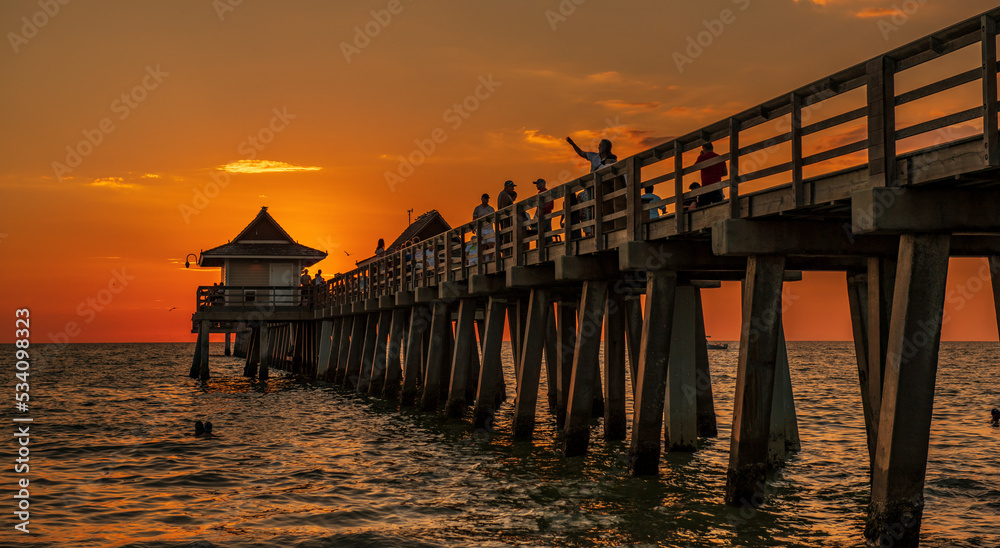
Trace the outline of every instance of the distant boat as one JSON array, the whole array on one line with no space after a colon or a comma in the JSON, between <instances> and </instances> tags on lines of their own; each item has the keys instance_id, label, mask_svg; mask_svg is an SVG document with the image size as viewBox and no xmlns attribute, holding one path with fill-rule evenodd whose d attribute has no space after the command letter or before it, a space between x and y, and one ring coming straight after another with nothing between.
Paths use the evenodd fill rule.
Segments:
<instances>
[{"instance_id":1,"label":"distant boat","mask_svg":"<svg viewBox=\"0 0 1000 548\"><path fill-rule=\"evenodd\" d=\"M710 349L719 349L724 350L728 349L728 343L722 343L707 341L710 336L706 336L707 348Z\"/></svg>"}]
</instances>

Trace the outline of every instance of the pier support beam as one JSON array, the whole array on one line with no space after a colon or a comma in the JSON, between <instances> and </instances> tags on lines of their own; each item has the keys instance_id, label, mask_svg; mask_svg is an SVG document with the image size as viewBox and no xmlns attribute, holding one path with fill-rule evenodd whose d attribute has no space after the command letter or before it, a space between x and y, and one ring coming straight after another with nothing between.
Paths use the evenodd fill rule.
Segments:
<instances>
[{"instance_id":1,"label":"pier support beam","mask_svg":"<svg viewBox=\"0 0 1000 548\"><path fill-rule=\"evenodd\" d=\"M718 436L717 425L717 419L714 407L714 400L708 352L703 309L700 288L694 287L696 306L695 338L696 342L695 354L696 376L697 436L702 437L714 437Z\"/></svg>"},{"instance_id":2,"label":"pier support beam","mask_svg":"<svg viewBox=\"0 0 1000 548\"><path fill-rule=\"evenodd\" d=\"M201 355L202 351L202 333L200 329L200 323L199 325L199 329L194 348L192 363L189 373L189 378L198 378L200 375L201 363L202 359Z\"/></svg>"},{"instance_id":3,"label":"pier support beam","mask_svg":"<svg viewBox=\"0 0 1000 548\"><path fill-rule=\"evenodd\" d=\"M467 298L460 301L455 336L455 347L452 359L451 378L449 384L449 391L445 409L449 416L460 419L469 403L467 396L467 391L472 372L472 357L474 352L478 362L478 350L476 346L475 324L476 304L474 299Z\"/></svg>"},{"instance_id":4,"label":"pier support beam","mask_svg":"<svg viewBox=\"0 0 1000 548\"><path fill-rule=\"evenodd\" d=\"M774 387L774 393L772 401L771 420L769 431L769 450L768 463L771 468L776 468L784 463L789 452L796 452L800 450L800 443L787 352L787 348L782 324L779 332Z\"/></svg>"},{"instance_id":5,"label":"pier support beam","mask_svg":"<svg viewBox=\"0 0 1000 548\"><path fill-rule=\"evenodd\" d=\"M553 310L549 310L548 315L549 319L546 325L546 336L544 349L546 366L547 402L550 413L554 416L557 407L559 378L558 372L559 365L559 352L558 347L559 343L558 332L556 326L556 314ZM551 303L549 308L552 309Z\"/></svg>"},{"instance_id":6,"label":"pier support beam","mask_svg":"<svg viewBox=\"0 0 1000 548\"><path fill-rule=\"evenodd\" d=\"M661 450L661 435L663 424L667 368L672 336L675 294L677 279L676 273L661 271L650 271L647 276L646 303L639 355L632 429L628 460L630 475L657 475Z\"/></svg>"},{"instance_id":7,"label":"pier support beam","mask_svg":"<svg viewBox=\"0 0 1000 548\"><path fill-rule=\"evenodd\" d=\"M621 291L609 290L608 295L604 322L604 394L605 398L604 415L604 439L611 441L625 440L627 432L626 384L626 332L627 314L624 297Z\"/></svg>"},{"instance_id":8,"label":"pier support beam","mask_svg":"<svg viewBox=\"0 0 1000 548\"><path fill-rule=\"evenodd\" d=\"M393 399L399 394L400 384L402 378L401 355L401 348L404 335L404 328L406 321L407 310L403 308L397 308L392 311L392 316L386 353L386 371L383 389L381 393L383 397Z\"/></svg>"},{"instance_id":9,"label":"pier support beam","mask_svg":"<svg viewBox=\"0 0 1000 548\"><path fill-rule=\"evenodd\" d=\"M640 354L643 326L643 316L642 305L639 295L629 296L625 298L626 315L626 336L630 376L633 394L634 399L636 395L638 374L638 366L640 359Z\"/></svg>"},{"instance_id":10,"label":"pier support beam","mask_svg":"<svg viewBox=\"0 0 1000 548\"><path fill-rule=\"evenodd\" d=\"M244 376L253 378L257 376L258 365L260 360L260 327L252 327L250 332L248 333L248 337L246 361L244 369Z\"/></svg>"},{"instance_id":11,"label":"pier support beam","mask_svg":"<svg viewBox=\"0 0 1000 548\"><path fill-rule=\"evenodd\" d=\"M266 380L269 375L269 368L271 361L271 354L274 343L274 335L267 322L262 322L260 329L260 356L258 372L258 376L259 380Z\"/></svg>"},{"instance_id":12,"label":"pier support beam","mask_svg":"<svg viewBox=\"0 0 1000 548\"><path fill-rule=\"evenodd\" d=\"M377 335L372 368L372 373L369 378L369 383L365 392L369 394L378 395L383 394L387 368L387 358L389 333L393 316L393 310L382 310L379 314L379 319L377 327Z\"/></svg>"},{"instance_id":13,"label":"pier support beam","mask_svg":"<svg viewBox=\"0 0 1000 548\"><path fill-rule=\"evenodd\" d=\"M533 289L529 299L525 335L522 342L522 352L520 362L520 368L512 430L514 439L531 439L535 425L535 412L538 398L541 369L542 354L552 307L547 289Z\"/></svg>"},{"instance_id":14,"label":"pier support beam","mask_svg":"<svg viewBox=\"0 0 1000 548\"><path fill-rule=\"evenodd\" d=\"M316 371L316 378L320 380L324 380L327 374L331 357L333 341L332 342L333 332L333 326L334 322L331 320L323 320L321 323L321 331L319 339L319 353Z\"/></svg>"},{"instance_id":15,"label":"pier support beam","mask_svg":"<svg viewBox=\"0 0 1000 548\"><path fill-rule=\"evenodd\" d=\"M488 303L485 333L483 344L483 356L478 385L473 422L473 428L491 430L497 405L497 396L502 374L501 353L504 319L507 304L505 300L497 297L491 297Z\"/></svg>"},{"instance_id":16,"label":"pier support beam","mask_svg":"<svg viewBox=\"0 0 1000 548\"><path fill-rule=\"evenodd\" d=\"M577 299L572 300L560 300L557 306L557 328L559 340L558 351L557 388L557 395L556 418L558 427L562 428L565 423L568 404L572 371L577 334Z\"/></svg>"},{"instance_id":17,"label":"pier support beam","mask_svg":"<svg viewBox=\"0 0 1000 548\"><path fill-rule=\"evenodd\" d=\"M867 359L869 400L872 410L872 432L874 436L869 442L872 446L876 446L879 421L890 326L890 314L892 309L896 274L896 260L888 258L869 258L868 263L868 334L867 338L869 354Z\"/></svg>"},{"instance_id":18,"label":"pier support beam","mask_svg":"<svg viewBox=\"0 0 1000 548\"><path fill-rule=\"evenodd\" d=\"M201 355L199 377L202 380L206 380L210 378L209 365L209 349L210 327L210 322L207 320L201 320L200 330L201 334L200 339Z\"/></svg>"},{"instance_id":19,"label":"pier support beam","mask_svg":"<svg viewBox=\"0 0 1000 548\"><path fill-rule=\"evenodd\" d=\"M743 312L730 453L725 500L730 505L748 504L762 496L768 463L768 444L781 323L782 286L785 260L783 256L751 256L748 260L746 281L743 296Z\"/></svg>"},{"instance_id":20,"label":"pier support beam","mask_svg":"<svg viewBox=\"0 0 1000 548\"><path fill-rule=\"evenodd\" d=\"M356 388L360 377L362 359L365 340L365 331L367 322L367 318L365 314L359 314L354 317L348 355L346 362L346 367L344 372L343 385L349 388Z\"/></svg>"},{"instance_id":21,"label":"pier support beam","mask_svg":"<svg viewBox=\"0 0 1000 548\"><path fill-rule=\"evenodd\" d=\"M444 363L448 356L448 337L447 330L451 330L450 321L450 316L447 303L441 300L435 300L432 305L432 319L427 359L420 405L421 410L431 412L436 409L441 392L441 381Z\"/></svg>"},{"instance_id":22,"label":"pier support beam","mask_svg":"<svg viewBox=\"0 0 1000 548\"><path fill-rule=\"evenodd\" d=\"M376 348L379 336L378 332L380 312L371 312L367 314L366 326L364 336L364 345L362 348L362 355L361 366L357 383L356 388L357 393L367 393L369 388L372 374Z\"/></svg>"},{"instance_id":23,"label":"pier support beam","mask_svg":"<svg viewBox=\"0 0 1000 548\"><path fill-rule=\"evenodd\" d=\"M920 234L901 237L888 347L882 405L880 410L879 431L872 485L872 497L865 533L871 541L881 541L891 537L894 546L917 546L924 502L923 489L927 460L950 243L950 236Z\"/></svg>"},{"instance_id":24,"label":"pier support beam","mask_svg":"<svg viewBox=\"0 0 1000 548\"><path fill-rule=\"evenodd\" d=\"M228 331L226 331L224 341L224 355L229 356L232 354L231 349L231 333Z\"/></svg>"},{"instance_id":25,"label":"pier support beam","mask_svg":"<svg viewBox=\"0 0 1000 548\"><path fill-rule=\"evenodd\" d=\"M595 384L595 379L600 379L599 358L604 311L606 306L608 283L602 280L584 282L581 304L580 325L577 337L572 370L572 375L564 434L563 453L566 458L586 454L590 435L590 422L595 399L595 389L599 391L599 383Z\"/></svg>"},{"instance_id":26,"label":"pier support beam","mask_svg":"<svg viewBox=\"0 0 1000 548\"><path fill-rule=\"evenodd\" d=\"M337 368L337 363L340 351L339 345L341 340L344 323L342 316L333 320L333 327L331 339L329 359L327 366L326 374L317 376L320 380L333 381Z\"/></svg>"},{"instance_id":27,"label":"pier support beam","mask_svg":"<svg viewBox=\"0 0 1000 548\"><path fill-rule=\"evenodd\" d=\"M869 342L869 309L868 304L869 292L868 279L869 273L865 272L847 272L847 281L848 299L852 322L852 326L863 412L866 428L866 435L870 469L874 462L877 434L875 427L877 423L877 418L873 416L873 409L871 399L869 358L871 354Z\"/></svg>"},{"instance_id":28,"label":"pier support beam","mask_svg":"<svg viewBox=\"0 0 1000 548\"><path fill-rule=\"evenodd\" d=\"M337 358L337 363L332 380L336 384L343 384L346 377L347 368L350 352L351 338L353 331L353 327L356 317L352 316L346 316L341 318L342 324L341 336L337 348L338 357Z\"/></svg>"},{"instance_id":29,"label":"pier support beam","mask_svg":"<svg viewBox=\"0 0 1000 548\"><path fill-rule=\"evenodd\" d=\"M417 305L412 308L407 339L402 390L400 394L400 405L409 406L414 405L417 397L421 366L424 335L430 326L426 318L427 310L423 305Z\"/></svg>"},{"instance_id":30,"label":"pier support beam","mask_svg":"<svg viewBox=\"0 0 1000 548\"><path fill-rule=\"evenodd\" d=\"M670 348L667 372L666 400L664 414L664 438L667 451L695 451L697 442L697 414L696 357L698 341L696 339L696 289L687 283L676 286Z\"/></svg>"}]
</instances>

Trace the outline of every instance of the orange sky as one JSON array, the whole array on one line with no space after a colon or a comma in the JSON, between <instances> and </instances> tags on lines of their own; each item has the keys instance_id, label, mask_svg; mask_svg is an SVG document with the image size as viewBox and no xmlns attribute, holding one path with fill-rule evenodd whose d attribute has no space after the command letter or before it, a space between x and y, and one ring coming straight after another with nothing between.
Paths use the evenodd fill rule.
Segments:
<instances>
[{"instance_id":1,"label":"orange sky","mask_svg":"<svg viewBox=\"0 0 1000 548\"><path fill-rule=\"evenodd\" d=\"M219 271L184 270L184 255L226 243L264 206L298 242L331 253L319 266L328 274L349 269L354 259L370 255L379 236L391 240L406 226L408 208L417 214L436 207L452 225L466 222L482 191L495 195L506 178L522 184L541 176L553 182L586 173L587 167L562 140L568 134L589 150L603 137L610 137L620 158L717 120L995 6L995 1L899 2L872 0L720 0L712 2L596 1L413 2L409 0L280 3L256 1L70 2L0 2L0 21L8 42L0 55L0 107L4 129L0 136L0 191L5 210L0 220L0 315L31 308L33 341L188 341L195 286L218 281ZM817 273L787 287L796 300L786 312L788 339L850 339L843 273ZM946 340L997 340L991 288L978 277L981 259L954 260L949 278L949 321L943 329ZM717 340L739 338L738 284L706 292L707 331ZM963 100L963 89L918 109L948 113ZM689 39L712 27L722 30L693 57ZM428 158L412 170L400 170L399 159L423 148ZM271 173L227 172L267 160ZM715 22L727 8L735 20L721 26ZM847 134L824 137L832 143L858 138ZM13 329L0 333L0 342L12 341ZM909 14L896 11L903 5L919 7ZM688 55L691 62L678 64L676 53ZM898 92L914 87L900 79ZM403 180L386 181L393 171Z\"/></svg>"}]
</instances>

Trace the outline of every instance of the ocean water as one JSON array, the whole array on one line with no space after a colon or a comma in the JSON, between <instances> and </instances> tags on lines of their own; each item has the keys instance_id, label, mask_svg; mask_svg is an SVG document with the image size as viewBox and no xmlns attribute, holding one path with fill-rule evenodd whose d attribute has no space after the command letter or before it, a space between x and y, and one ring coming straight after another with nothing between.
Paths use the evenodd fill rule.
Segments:
<instances>
[{"instance_id":1,"label":"ocean water","mask_svg":"<svg viewBox=\"0 0 1000 548\"><path fill-rule=\"evenodd\" d=\"M5 519L0 541L3 547L282 547L725 546L864 547L862 535L869 493L864 429L852 342L789 342L789 355L802 447L773 479L763 507L732 508L723 503L737 350L710 350L719 437L701 440L697 453L664 455L659 478L630 479L626 472L627 443L604 443L599 419L594 421L589 455L565 460L543 396L539 399L537 435L530 443L510 439L511 400L500 410L495 433L471 432L468 422L404 409L386 401L281 374L263 383L241 377L243 360L222 356L221 345L211 345L212 379L205 383L188 378L192 344L105 344L33 347L30 413L18 414L4 405L3 421L13 433L12 416L31 416L30 535L13 531L15 441L4 442ZM989 408L999 405L997 343L944 343L941 350L926 484L922 547L1000 546L1000 472L997 459L1000 429L988 426ZM193 421L211 419L218 438L193 438ZM505 347L505 365L510 376L509 347Z\"/></svg>"}]
</instances>

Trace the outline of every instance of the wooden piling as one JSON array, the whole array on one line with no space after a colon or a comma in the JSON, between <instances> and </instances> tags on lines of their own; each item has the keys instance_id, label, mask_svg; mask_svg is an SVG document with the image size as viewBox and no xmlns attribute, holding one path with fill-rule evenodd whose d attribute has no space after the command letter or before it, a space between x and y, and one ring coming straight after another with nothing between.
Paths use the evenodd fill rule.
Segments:
<instances>
[{"instance_id":1,"label":"wooden piling","mask_svg":"<svg viewBox=\"0 0 1000 548\"><path fill-rule=\"evenodd\" d=\"M413 306L411 312L407 342L407 349L403 374L403 383L400 395L400 404L406 406L412 406L416 401L421 370L422 352L423 341L425 332L429 329L429 323L426 318L427 310L423 305Z\"/></svg>"},{"instance_id":2,"label":"wooden piling","mask_svg":"<svg viewBox=\"0 0 1000 548\"><path fill-rule=\"evenodd\" d=\"M665 391L664 424L664 438L667 451L695 451L697 441L697 403L696 352L697 343L696 334L696 307L695 288L689 284L680 284L675 288L674 315L672 326L670 349L667 372L667 386Z\"/></svg>"},{"instance_id":3,"label":"wooden piling","mask_svg":"<svg viewBox=\"0 0 1000 548\"><path fill-rule=\"evenodd\" d=\"M345 381L350 353L351 340L354 330L354 323L358 318L355 316L346 316L342 318L342 326L340 342L337 347L338 349L337 366L334 372L332 382L336 384L343 385Z\"/></svg>"},{"instance_id":4,"label":"wooden piling","mask_svg":"<svg viewBox=\"0 0 1000 548\"><path fill-rule=\"evenodd\" d=\"M427 363L423 385L423 390L420 401L421 410L430 412L436 410L441 390L441 380L443 363L447 358L447 335L446 330L450 329L450 320L447 302L441 300L435 300L432 305L432 321L430 331L430 343L428 349Z\"/></svg>"},{"instance_id":5,"label":"wooden piling","mask_svg":"<svg viewBox=\"0 0 1000 548\"><path fill-rule=\"evenodd\" d=\"M604 413L604 439L611 441L625 440L627 432L626 384L626 332L627 314L624 297L621 291L611 290L608 295L604 319L604 394L605 398Z\"/></svg>"},{"instance_id":6,"label":"wooden piling","mask_svg":"<svg viewBox=\"0 0 1000 548\"><path fill-rule=\"evenodd\" d=\"M316 368L316 379L325 380L331 359L332 349L333 327L334 321L330 320L323 320L321 323L321 331L319 339L319 351L318 362Z\"/></svg>"},{"instance_id":7,"label":"wooden piling","mask_svg":"<svg viewBox=\"0 0 1000 548\"><path fill-rule=\"evenodd\" d=\"M634 399L636 395L638 374L638 366L640 359L642 334L643 332L643 315L642 306L639 295L625 297L626 319L626 338L629 366L629 370L633 394Z\"/></svg>"},{"instance_id":8,"label":"wooden piling","mask_svg":"<svg viewBox=\"0 0 1000 548\"><path fill-rule=\"evenodd\" d=\"M361 366L365 340L365 330L367 326L367 316L364 314L357 314L354 318L352 328L349 351L343 381L343 385L348 388L356 388L360 378Z\"/></svg>"},{"instance_id":9,"label":"wooden piling","mask_svg":"<svg viewBox=\"0 0 1000 548\"><path fill-rule=\"evenodd\" d=\"M191 368L190 367L189 374L190 378L198 378L200 375L202 356L202 341L203 335L199 325L199 329L196 340L195 345Z\"/></svg>"},{"instance_id":10,"label":"wooden piling","mask_svg":"<svg viewBox=\"0 0 1000 548\"><path fill-rule=\"evenodd\" d=\"M895 539L894 546L917 546L924 503L923 487L926 470L934 392L951 236L944 234L906 234L901 237L886 362L884 387L870 505L865 534L871 541L880 541L887 535Z\"/></svg>"},{"instance_id":11,"label":"wooden piling","mask_svg":"<svg viewBox=\"0 0 1000 548\"><path fill-rule=\"evenodd\" d=\"M640 346L632 429L628 460L630 475L658 475L658 466L661 449L661 434L665 400L666 378L673 326L675 293L677 280L676 273L653 271L647 273L646 304Z\"/></svg>"},{"instance_id":12,"label":"wooden piling","mask_svg":"<svg viewBox=\"0 0 1000 548\"><path fill-rule=\"evenodd\" d=\"M260 359L260 327L253 327L249 334L247 354L244 370L244 376L253 378L257 376L258 366Z\"/></svg>"},{"instance_id":13,"label":"wooden piling","mask_svg":"<svg viewBox=\"0 0 1000 548\"><path fill-rule=\"evenodd\" d=\"M576 345L577 311L577 300L560 299L557 306L557 327L559 339L557 380L558 378L556 419L558 428L562 428L565 423L571 385L572 367Z\"/></svg>"},{"instance_id":14,"label":"wooden piling","mask_svg":"<svg viewBox=\"0 0 1000 548\"><path fill-rule=\"evenodd\" d=\"M231 344L231 333L226 330L224 338L224 355L229 356L232 354L230 346Z\"/></svg>"},{"instance_id":15,"label":"wooden piling","mask_svg":"<svg viewBox=\"0 0 1000 548\"><path fill-rule=\"evenodd\" d=\"M381 395L384 390L387 367L387 358L389 333L393 316L393 310L382 310L379 314L379 318L377 328L377 335L373 360L372 371L366 393L374 395Z\"/></svg>"},{"instance_id":16,"label":"wooden piling","mask_svg":"<svg viewBox=\"0 0 1000 548\"><path fill-rule=\"evenodd\" d=\"M356 393L367 393L370 385L376 348L377 346L379 318L380 314L377 312L371 312L366 314L366 326L364 336L365 341L362 350L362 354L361 367L359 371L359 376L356 388Z\"/></svg>"},{"instance_id":17,"label":"wooden piling","mask_svg":"<svg viewBox=\"0 0 1000 548\"><path fill-rule=\"evenodd\" d=\"M559 379L558 380L559 357L559 352L558 347L559 343L558 332L556 326L556 313L551 309L548 313L549 320L546 325L546 336L544 349L546 366L547 400L548 407L550 414L554 415L557 407Z\"/></svg>"},{"instance_id":18,"label":"wooden piling","mask_svg":"<svg viewBox=\"0 0 1000 548\"><path fill-rule=\"evenodd\" d=\"M471 370L471 358L474 352L478 359L478 350L476 346L475 325L476 303L474 299L468 298L460 300L455 338L455 349L452 358L451 378L449 385L449 392L446 404L446 411L449 416L460 419L469 403L467 396L467 390L470 384L470 379L477 378L470 376Z\"/></svg>"},{"instance_id":19,"label":"wooden piling","mask_svg":"<svg viewBox=\"0 0 1000 548\"><path fill-rule=\"evenodd\" d=\"M869 367L868 362L870 354L868 336L869 332L868 317L868 298L869 292L867 271L863 272L847 272L847 284L849 307L851 315L853 335L861 396L862 410L865 422L870 471L874 461L876 447L877 433L875 426L878 420L873 417L873 408L870 400L869 375Z\"/></svg>"},{"instance_id":20,"label":"wooden piling","mask_svg":"<svg viewBox=\"0 0 1000 548\"><path fill-rule=\"evenodd\" d=\"M698 437L714 437L718 435L717 426L717 419L714 407L714 400L703 309L700 288L694 286L696 304L695 337L696 346L695 351L696 379L697 433Z\"/></svg>"},{"instance_id":21,"label":"wooden piling","mask_svg":"<svg viewBox=\"0 0 1000 548\"><path fill-rule=\"evenodd\" d=\"M748 260L743 302L743 313L729 464L725 499L727 504L757 506L756 501L762 500L765 477L768 466L768 441L780 328L782 286L785 260L784 256L750 256Z\"/></svg>"},{"instance_id":22,"label":"wooden piling","mask_svg":"<svg viewBox=\"0 0 1000 548\"><path fill-rule=\"evenodd\" d=\"M769 433L768 463L771 468L776 468L785 462L788 453L800 450L800 443L797 424L786 343L782 326L779 333L770 426Z\"/></svg>"},{"instance_id":23,"label":"wooden piling","mask_svg":"<svg viewBox=\"0 0 1000 548\"><path fill-rule=\"evenodd\" d=\"M896 275L896 259L881 257L868 258L868 336L869 356L867 361L868 373L869 402L872 408L873 430L876 439L872 440L873 445L877 443L882 393L890 326L890 315L893 304L894 287Z\"/></svg>"},{"instance_id":24,"label":"wooden piling","mask_svg":"<svg viewBox=\"0 0 1000 548\"><path fill-rule=\"evenodd\" d=\"M515 439L530 439L533 433L535 424L535 413L538 397L543 347L547 333L551 303L548 290L539 288L532 290L527 308L528 312L524 338L522 344L521 366L515 404L512 432Z\"/></svg>"},{"instance_id":25,"label":"wooden piling","mask_svg":"<svg viewBox=\"0 0 1000 548\"><path fill-rule=\"evenodd\" d=\"M395 398L399 393L402 376L401 357L401 348L405 331L404 329L408 310L404 308L397 308L392 311L392 316L386 355L386 372L382 396L389 399Z\"/></svg>"},{"instance_id":26,"label":"wooden piling","mask_svg":"<svg viewBox=\"0 0 1000 548\"><path fill-rule=\"evenodd\" d=\"M599 385L595 386L595 378L599 378L599 355L604 311L606 306L608 283L603 280L593 280L584 282L581 304L580 325L578 330L572 370L571 387L569 395L566 420L564 431L563 454L568 457L586 454L588 446L595 390L600 390Z\"/></svg>"},{"instance_id":27,"label":"wooden piling","mask_svg":"<svg viewBox=\"0 0 1000 548\"><path fill-rule=\"evenodd\" d=\"M481 366L473 419L473 428L491 430L497 404L497 394L499 386L499 380L502 376L501 349L503 334L504 317L506 310L506 301L499 297L490 297L487 312L485 335L483 343L483 357Z\"/></svg>"},{"instance_id":28,"label":"wooden piling","mask_svg":"<svg viewBox=\"0 0 1000 548\"><path fill-rule=\"evenodd\" d=\"M270 327L267 322L262 322L260 329L260 356L258 372L258 378L265 381L269 375L269 369L271 362L271 355L274 342Z\"/></svg>"}]
</instances>

